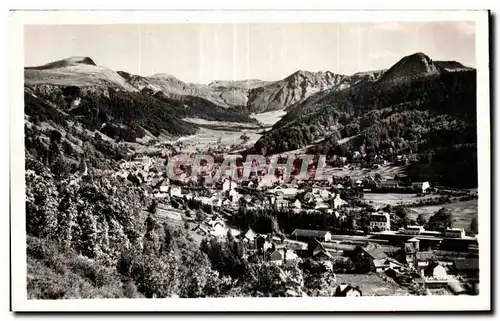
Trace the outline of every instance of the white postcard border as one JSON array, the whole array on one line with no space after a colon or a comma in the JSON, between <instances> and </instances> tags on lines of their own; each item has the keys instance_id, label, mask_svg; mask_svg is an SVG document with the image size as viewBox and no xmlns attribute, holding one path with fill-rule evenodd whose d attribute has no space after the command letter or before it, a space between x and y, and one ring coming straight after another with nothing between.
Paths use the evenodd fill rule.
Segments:
<instances>
[{"instance_id":1,"label":"white postcard border","mask_svg":"<svg viewBox=\"0 0 500 321\"><path fill-rule=\"evenodd\" d=\"M10 113L11 193L11 232L12 310L17 311L393 311L487 310L491 309L490 274L491 253L490 162L490 129L488 12L484 11L77 11L25 11L10 13L9 66ZM214 298L192 299L118 299L66 300L28 300L26 290L26 242L25 219L24 144L23 63L23 25L34 24L96 24L151 23L196 23L279 22L379 22L384 21L470 21L476 24L477 111L478 137L479 228L480 262L480 294L476 296L439 296L425 297L405 296L383 297L340 298Z\"/></svg>"}]
</instances>

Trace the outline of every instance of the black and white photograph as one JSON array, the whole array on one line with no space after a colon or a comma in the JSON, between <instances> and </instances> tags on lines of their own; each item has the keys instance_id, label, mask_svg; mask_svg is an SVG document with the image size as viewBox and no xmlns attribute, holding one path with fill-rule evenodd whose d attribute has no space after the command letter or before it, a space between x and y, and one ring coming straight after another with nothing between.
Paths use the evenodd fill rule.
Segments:
<instances>
[{"instance_id":1,"label":"black and white photograph","mask_svg":"<svg viewBox=\"0 0 500 321\"><path fill-rule=\"evenodd\" d=\"M11 66L11 91L15 97L11 107L11 189L12 286L14 311L69 310L259 311L314 309L323 311L490 310L490 121L488 39L488 11L191 12L16 12L12 14L11 50L17 50Z\"/></svg>"}]
</instances>

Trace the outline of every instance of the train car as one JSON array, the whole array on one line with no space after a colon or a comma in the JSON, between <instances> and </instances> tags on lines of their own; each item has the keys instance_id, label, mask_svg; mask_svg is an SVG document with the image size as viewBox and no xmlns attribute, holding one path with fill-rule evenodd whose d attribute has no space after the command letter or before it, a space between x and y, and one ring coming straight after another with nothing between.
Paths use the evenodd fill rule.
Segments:
<instances>
[{"instance_id":1,"label":"train car","mask_svg":"<svg viewBox=\"0 0 500 321\"><path fill-rule=\"evenodd\" d=\"M445 237L454 238L464 238L465 236L465 231L462 227L462 229L458 228L447 228L444 234Z\"/></svg>"},{"instance_id":2,"label":"train car","mask_svg":"<svg viewBox=\"0 0 500 321\"><path fill-rule=\"evenodd\" d=\"M415 225L410 225L400 231L404 234L411 235L420 235L421 233L425 231L423 226Z\"/></svg>"}]
</instances>

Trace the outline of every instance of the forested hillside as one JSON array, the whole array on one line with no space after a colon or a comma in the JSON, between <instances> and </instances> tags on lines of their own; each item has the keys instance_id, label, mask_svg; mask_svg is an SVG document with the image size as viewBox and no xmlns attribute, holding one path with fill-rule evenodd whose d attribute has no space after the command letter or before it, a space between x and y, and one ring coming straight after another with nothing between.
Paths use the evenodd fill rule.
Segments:
<instances>
[{"instance_id":1,"label":"forested hillside","mask_svg":"<svg viewBox=\"0 0 500 321\"><path fill-rule=\"evenodd\" d=\"M425 122L435 122L429 118L438 116L464 124L474 124L476 115L475 98L475 71L463 71L421 78L415 81L403 82L390 87L382 86L376 83L332 93L315 102L306 114L297 109L283 117L256 145L266 154L299 148L307 145L324 135L334 134L340 139L360 135L368 138L359 141L366 143L368 148L372 147L377 149L384 148L384 141L398 138L406 138L410 141L415 140L422 129L429 129ZM407 145L399 148L411 147ZM378 132L376 136L371 134Z\"/></svg>"},{"instance_id":2,"label":"forested hillside","mask_svg":"<svg viewBox=\"0 0 500 321\"><path fill-rule=\"evenodd\" d=\"M185 122L180 119L185 112L184 107L162 102L152 97L135 92L120 91L114 88L40 85L26 87L25 94L25 111L28 116L38 115L41 121L48 119L42 114L49 113L57 116L60 125L65 126L64 121L77 121L89 130L100 130L112 138L118 137L135 143L134 137L144 137L144 129L156 136L161 134L175 136L191 134L195 132L195 127L191 124Z\"/></svg>"},{"instance_id":3,"label":"forested hillside","mask_svg":"<svg viewBox=\"0 0 500 321\"><path fill-rule=\"evenodd\" d=\"M113 85L76 86L47 83L30 84L25 85L25 156L27 259L27 290L29 299L206 297L235 296L290 296L287 291L295 288L294 296L300 296L303 290L302 272L294 262L280 268L267 263L252 266L243 257L242 246L229 235L227 240L203 242L201 246L193 240L185 226L162 220L151 209L153 205L151 198L146 196L145 186L139 186L120 176L115 175L119 168L118 162L135 156L133 146L149 144L138 139L149 136L161 139L189 135L196 132L196 126L181 119L188 117L197 117L216 120L251 121L248 117L233 111L223 110L197 97L183 97L181 101L138 91L127 91Z\"/></svg>"},{"instance_id":4,"label":"forested hillside","mask_svg":"<svg viewBox=\"0 0 500 321\"><path fill-rule=\"evenodd\" d=\"M175 99L169 98L162 92L158 92L152 95L155 98L170 105L178 106L181 110L180 114L186 117L194 117L208 120L234 122L251 122L256 123L256 120L241 112L235 109L231 109L223 108L203 98L195 96L179 96Z\"/></svg>"},{"instance_id":5,"label":"forested hillside","mask_svg":"<svg viewBox=\"0 0 500 321\"><path fill-rule=\"evenodd\" d=\"M402 154L411 152L421 154L436 153L437 157L432 162L442 159L450 150L475 149L476 141L476 70L458 70L460 71L432 73L417 77L401 78L389 82L383 78L376 82L368 82L340 91L324 93L310 98L301 105L297 105L255 144L253 151L267 155L296 149L312 145L309 151L345 156L359 150L382 154ZM454 169L454 164L459 161L470 165L474 163L475 152L464 152L466 159L456 159L448 165ZM469 170L474 173L474 167L464 166L463 171Z\"/></svg>"}]
</instances>

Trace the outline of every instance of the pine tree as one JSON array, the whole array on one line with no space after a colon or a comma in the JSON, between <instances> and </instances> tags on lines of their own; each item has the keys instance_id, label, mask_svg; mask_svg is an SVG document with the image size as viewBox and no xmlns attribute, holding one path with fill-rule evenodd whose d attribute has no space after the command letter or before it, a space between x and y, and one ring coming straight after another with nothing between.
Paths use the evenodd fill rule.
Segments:
<instances>
[{"instance_id":1,"label":"pine tree","mask_svg":"<svg viewBox=\"0 0 500 321\"><path fill-rule=\"evenodd\" d=\"M421 226L425 226L427 222L427 220L426 220L424 215L423 214L419 214L416 220L416 223Z\"/></svg>"},{"instance_id":2,"label":"pine tree","mask_svg":"<svg viewBox=\"0 0 500 321\"><path fill-rule=\"evenodd\" d=\"M92 208L87 204L79 207L79 214L77 220L78 231L77 236L74 242L76 245L76 249L82 254L90 258L96 257L98 250L97 237L98 239L97 227L97 223L95 217L94 217Z\"/></svg>"},{"instance_id":3,"label":"pine tree","mask_svg":"<svg viewBox=\"0 0 500 321\"><path fill-rule=\"evenodd\" d=\"M146 232L144 236L144 247L143 247L145 255L158 255L160 248L160 239L157 230L158 224L155 218L150 213L146 220Z\"/></svg>"},{"instance_id":4,"label":"pine tree","mask_svg":"<svg viewBox=\"0 0 500 321\"><path fill-rule=\"evenodd\" d=\"M476 235L478 232L478 220L475 218L474 217L471 221L469 229L471 234Z\"/></svg>"}]
</instances>

